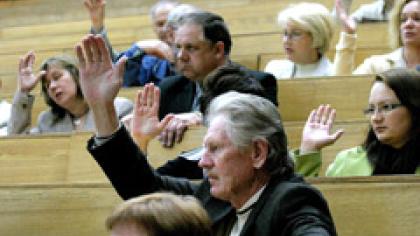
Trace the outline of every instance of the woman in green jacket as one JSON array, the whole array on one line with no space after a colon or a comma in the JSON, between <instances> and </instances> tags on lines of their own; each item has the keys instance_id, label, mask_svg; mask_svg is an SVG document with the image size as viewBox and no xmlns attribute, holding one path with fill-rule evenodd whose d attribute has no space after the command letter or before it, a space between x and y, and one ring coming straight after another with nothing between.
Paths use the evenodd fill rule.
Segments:
<instances>
[{"instance_id":1,"label":"woman in green jacket","mask_svg":"<svg viewBox=\"0 0 420 236\"><path fill-rule=\"evenodd\" d=\"M420 73L414 70L402 69L393 69L377 75L371 89L368 106L363 113L369 118L370 126L366 139L361 146L341 151L326 171L326 176L358 176L404 174L420 174ZM332 144L343 134L343 130L339 130L333 134L330 133L335 117L335 110L328 105L321 105L310 114L304 128L300 150L295 153L298 169L300 165L312 166L312 172L305 175L317 175L321 166L321 149L326 146Z\"/></svg>"}]
</instances>

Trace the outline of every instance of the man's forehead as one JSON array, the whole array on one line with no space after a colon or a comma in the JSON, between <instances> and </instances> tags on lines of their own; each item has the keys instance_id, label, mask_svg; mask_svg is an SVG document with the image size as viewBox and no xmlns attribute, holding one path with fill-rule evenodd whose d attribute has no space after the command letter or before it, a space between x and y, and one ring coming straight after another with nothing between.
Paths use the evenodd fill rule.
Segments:
<instances>
[{"instance_id":1,"label":"man's forehead","mask_svg":"<svg viewBox=\"0 0 420 236\"><path fill-rule=\"evenodd\" d=\"M179 26L175 32L175 42L180 41L205 41L203 31L201 26L193 23L188 23L183 25Z\"/></svg>"}]
</instances>

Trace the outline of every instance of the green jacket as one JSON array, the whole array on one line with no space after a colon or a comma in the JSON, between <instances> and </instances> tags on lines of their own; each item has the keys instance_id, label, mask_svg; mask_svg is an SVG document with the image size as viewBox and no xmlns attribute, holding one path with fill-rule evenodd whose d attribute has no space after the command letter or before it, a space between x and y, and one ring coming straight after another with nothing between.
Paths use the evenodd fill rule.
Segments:
<instances>
[{"instance_id":1,"label":"green jacket","mask_svg":"<svg viewBox=\"0 0 420 236\"><path fill-rule=\"evenodd\" d=\"M359 146L344 150L338 153L335 159L328 167L326 171L325 176L337 177L344 176L368 176L372 175L373 168L369 162L367 157L366 152L363 147ZM321 168L322 164L321 152L315 152L302 155L299 154L299 150L292 150L291 155L295 162L297 172L305 176L318 176ZM420 166L416 171L415 175L420 175Z\"/></svg>"}]
</instances>

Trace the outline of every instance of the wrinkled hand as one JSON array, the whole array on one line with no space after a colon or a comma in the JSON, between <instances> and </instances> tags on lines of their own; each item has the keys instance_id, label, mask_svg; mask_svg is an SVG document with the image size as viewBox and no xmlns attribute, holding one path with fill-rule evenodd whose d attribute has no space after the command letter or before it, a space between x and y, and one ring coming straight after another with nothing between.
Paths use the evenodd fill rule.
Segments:
<instances>
[{"instance_id":1,"label":"wrinkled hand","mask_svg":"<svg viewBox=\"0 0 420 236\"><path fill-rule=\"evenodd\" d=\"M160 58L165 59L169 61L174 62L174 55L172 50L168 44L162 41L158 40L141 40L136 43L137 46L141 48L148 54L153 55Z\"/></svg>"},{"instance_id":2,"label":"wrinkled hand","mask_svg":"<svg viewBox=\"0 0 420 236\"><path fill-rule=\"evenodd\" d=\"M95 30L96 31L100 31L102 28L104 24L105 12L106 1L104 0L84 0L84 5L88 11L91 19L92 26Z\"/></svg>"},{"instance_id":3,"label":"wrinkled hand","mask_svg":"<svg viewBox=\"0 0 420 236\"><path fill-rule=\"evenodd\" d=\"M112 104L121 86L125 67L126 58L122 57L114 66L111 60L108 50L102 37L98 36L88 35L82 39L81 43L76 46L76 52L79 63L80 85L86 101L91 108L100 105L100 106Z\"/></svg>"},{"instance_id":4,"label":"wrinkled hand","mask_svg":"<svg viewBox=\"0 0 420 236\"><path fill-rule=\"evenodd\" d=\"M310 152L316 151L320 151L324 147L332 144L343 134L343 130L341 129L337 131L333 134L330 134L335 118L335 109L333 109L328 105L320 105L317 110L313 110L310 114L303 130L302 139L300 150L300 153L303 154Z\"/></svg>"},{"instance_id":5,"label":"wrinkled hand","mask_svg":"<svg viewBox=\"0 0 420 236\"><path fill-rule=\"evenodd\" d=\"M174 143L179 143L181 142L185 132L189 126L202 124L202 117L201 113L195 113L188 113L178 114L174 115L174 117L164 129L159 136L159 140L163 146L168 148L173 147Z\"/></svg>"},{"instance_id":6,"label":"wrinkled hand","mask_svg":"<svg viewBox=\"0 0 420 236\"><path fill-rule=\"evenodd\" d=\"M349 34L353 34L355 33L357 28L357 24L355 20L351 17L348 14L344 6L343 5L342 0L336 0L335 3L336 15L337 13L338 19L339 19L343 29L343 31Z\"/></svg>"},{"instance_id":7,"label":"wrinkled hand","mask_svg":"<svg viewBox=\"0 0 420 236\"><path fill-rule=\"evenodd\" d=\"M173 115L167 115L160 122L158 117L160 98L160 90L152 84L148 84L144 86L143 90L138 92L135 104L133 117L132 118L131 129L131 133L137 143L144 152L147 152L147 146L148 142L157 136L171 120L173 117Z\"/></svg>"},{"instance_id":8,"label":"wrinkled hand","mask_svg":"<svg viewBox=\"0 0 420 236\"><path fill-rule=\"evenodd\" d=\"M38 75L35 76L33 72L33 65L35 61L35 54L31 51L19 59L17 82L18 82L18 90L21 92L28 93L33 90L35 86L36 86L42 76L46 73L45 71L41 71Z\"/></svg>"}]
</instances>

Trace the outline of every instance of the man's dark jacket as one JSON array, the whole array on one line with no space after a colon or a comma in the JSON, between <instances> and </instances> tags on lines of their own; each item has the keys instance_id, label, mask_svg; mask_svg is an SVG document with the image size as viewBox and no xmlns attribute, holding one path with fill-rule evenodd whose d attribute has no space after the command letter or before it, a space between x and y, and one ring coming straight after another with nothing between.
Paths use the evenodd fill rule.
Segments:
<instances>
[{"instance_id":1,"label":"man's dark jacket","mask_svg":"<svg viewBox=\"0 0 420 236\"><path fill-rule=\"evenodd\" d=\"M161 176L154 171L148 163L146 158L139 150L124 127L121 127L109 140L100 146L96 146L92 138L88 143L88 149L99 164L120 196L125 200L133 197L158 191L168 191L183 195L194 195L201 203L208 213L212 221L212 227L215 232L223 221L224 223L234 211L230 203L211 197L209 181L205 180L200 184L192 183L185 179ZM242 231L240 236L251 235L266 236L313 235L336 235L334 224L326 202L319 191L307 184L299 177L293 175L285 177L273 177L267 185L252 211Z\"/></svg>"}]
</instances>

